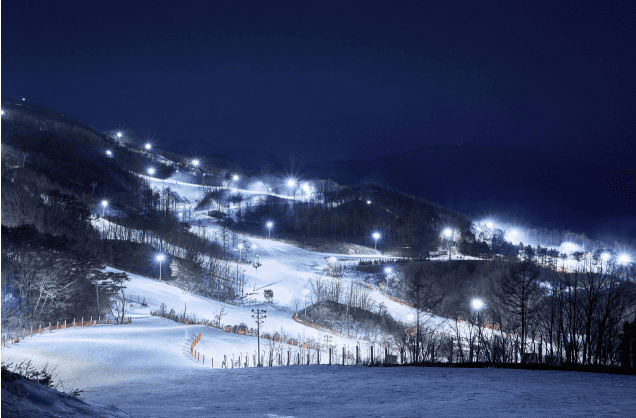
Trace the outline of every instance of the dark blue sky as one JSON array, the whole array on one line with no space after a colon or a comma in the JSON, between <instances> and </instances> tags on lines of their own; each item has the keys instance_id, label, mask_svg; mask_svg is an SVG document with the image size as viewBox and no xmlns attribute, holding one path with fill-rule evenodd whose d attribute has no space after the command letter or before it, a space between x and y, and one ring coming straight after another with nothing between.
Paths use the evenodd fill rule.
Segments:
<instances>
[{"instance_id":1,"label":"dark blue sky","mask_svg":"<svg viewBox=\"0 0 636 418\"><path fill-rule=\"evenodd\" d=\"M544 2L355 2L347 4L310 2L279 3L141 1L121 2L23 1L2 2L2 94L48 106L103 130L121 126L151 135L161 146L191 144L202 140L218 146L242 146L268 151L285 160L292 151L307 159L366 159L407 151L419 146L470 142L547 150L614 165L629 166L636 138L636 7L632 1Z\"/></svg>"}]
</instances>

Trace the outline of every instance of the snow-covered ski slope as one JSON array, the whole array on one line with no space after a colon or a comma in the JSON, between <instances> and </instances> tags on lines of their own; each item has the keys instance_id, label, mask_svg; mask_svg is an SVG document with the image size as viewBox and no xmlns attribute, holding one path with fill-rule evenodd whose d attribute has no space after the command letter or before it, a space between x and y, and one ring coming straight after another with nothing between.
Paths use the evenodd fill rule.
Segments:
<instances>
[{"instance_id":1,"label":"snow-covered ski slope","mask_svg":"<svg viewBox=\"0 0 636 418\"><path fill-rule=\"evenodd\" d=\"M199 325L185 325L149 315L163 303L170 309L212 321L223 309L222 324L255 326L251 306L234 306L191 294L156 279L129 274L127 297L147 301L147 308L133 302L127 314L133 318L132 324L116 326L110 325L54 331L23 340L2 350L2 361L15 363L31 360L36 368L49 364L56 367L59 376L67 385L86 389L85 400L99 404L114 404L137 416L151 417L194 416L296 416L441 416L540 416L625 416L632 412L636 381L634 377L581 374L498 370L370 369L358 366L329 366L326 351L321 352L321 365L253 368L258 339ZM311 339L322 343L327 332L302 325L292 319L296 297L303 308L309 280L322 273L326 257L343 255L312 252L277 240L249 237L249 246L255 245L252 256L258 255L262 266L256 270L249 265L239 264L237 268L246 270L246 290L268 312L260 332L281 333L301 341ZM356 344L361 347L361 357L368 358L370 341L330 334L338 355L344 346L347 353L355 353ZM383 302L394 317L405 322L412 321L413 310L374 291L371 296L379 303ZM196 213L191 226L205 225L209 238L220 231L216 223L203 213ZM179 195L193 201L204 194L201 186L177 183ZM281 351L284 364L287 350L293 364L299 355L305 363L307 349L285 345ZM190 357L190 343L200 332L202 337L195 349L207 359L205 364ZM428 322L443 332L451 332L443 318L431 316ZM263 289L274 290L274 303L264 303ZM345 280L362 279L362 273L347 269ZM261 350L267 359L272 342L261 339ZM173 187L170 181L151 180L156 188ZM368 254L346 256L350 258L379 258L371 248ZM251 368L238 368L238 359L244 364L246 357ZM315 350L310 351L312 365L317 361ZM220 369L224 360L235 369ZM544 401L548 398L560 400L553 403Z\"/></svg>"},{"instance_id":2,"label":"snow-covered ski slope","mask_svg":"<svg viewBox=\"0 0 636 418\"><path fill-rule=\"evenodd\" d=\"M201 326L188 326L134 312L132 324L116 326L111 325L55 331L29 338L2 350L2 361L7 362L32 361L36 368L48 364L57 368L58 376L66 385L86 389L84 400L97 404L115 405L136 417L360 417L470 416L475 417L509 416L514 417L576 416L623 417L633 415L633 395L636 391L636 377L587 373L484 369L370 368L359 366L304 366L219 369L220 353L234 349L250 350L255 347L255 339ZM190 342L200 331L203 337L196 348L207 353L205 366L189 355ZM209 363L214 355L214 369Z\"/></svg>"}]
</instances>

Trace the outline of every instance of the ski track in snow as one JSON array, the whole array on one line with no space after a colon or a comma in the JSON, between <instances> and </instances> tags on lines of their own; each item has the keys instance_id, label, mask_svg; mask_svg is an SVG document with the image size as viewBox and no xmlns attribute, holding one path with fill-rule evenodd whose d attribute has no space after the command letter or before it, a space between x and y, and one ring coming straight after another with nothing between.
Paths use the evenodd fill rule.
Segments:
<instances>
[{"instance_id":1,"label":"ski track in snow","mask_svg":"<svg viewBox=\"0 0 636 418\"><path fill-rule=\"evenodd\" d=\"M224 308L223 324L255 326L250 306L233 306L188 293L155 279L129 274L127 296L145 299L149 307L128 310L134 323L120 326L106 325L55 331L26 339L2 349L2 362L31 361L36 368L51 364L65 385L85 389L85 400L98 404L113 404L139 417L226 417L322 417L507 416L511 417L546 416L629 416L635 412L636 377L585 373L484 369L378 368L321 365L220 370L223 357L245 360L246 354L252 367L258 339L203 326L180 324L148 315L163 303L170 309L211 321ZM249 237L249 245L255 244L262 266L256 272L249 264L238 267L246 270L246 293L252 293L255 285L261 302L264 287L274 290L274 303L260 305L268 312L260 332L285 332L287 336L323 342L325 332L298 324L290 317L295 310L292 299L297 296L303 308L308 279L322 272L326 257L343 255L312 252L276 240ZM382 301L396 318L405 321L414 311L387 298L376 291L372 295L378 303ZM332 335L337 353L345 346L348 352L355 352L356 339ZM201 331L202 339L194 348L207 358L205 365L189 356L190 342ZM201 186L178 184L178 194L191 200L201 191ZM197 222L208 226L206 233L210 238L220 228L207 217L197 213ZM347 269L347 280L362 279L366 274ZM431 321L439 327L445 327L443 318L432 316ZM347 258L379 258L372 252L365 255L352 255ZM267 353L270 342L261 339L261 351ZM172 187L171 182L152 179L152 183ZM323 352L321 359L324 365L328 356Z\"/></svg>"}]
</instances>

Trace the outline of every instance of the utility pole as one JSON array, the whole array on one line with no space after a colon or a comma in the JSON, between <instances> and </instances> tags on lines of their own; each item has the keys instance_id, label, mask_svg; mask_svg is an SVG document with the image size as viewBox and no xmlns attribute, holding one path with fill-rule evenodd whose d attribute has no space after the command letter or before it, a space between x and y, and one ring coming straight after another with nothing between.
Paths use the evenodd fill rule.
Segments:
<instances>
[{"instance_id":1,"label":"utility pole","mask_svg":"<svg viewBox=\"0 0 636 418\"><path fill-rule=\"evenodd\" d=\"M25 165L25 160L26 158L29 154L27 152L23 152L23 169Z\"/></svg>"},{"instance_id":2,"label":"utility pole","mask_svg":"<svg viewBox=\"0 0 636 418\"><path fill-rule=\"evenodd\" d=\"M331 346L332 336L327 334L327 335L324 336L325 343L327 344L329 351L329 365L331 365L331 350L332 350Z\"/></svg>"},{"instance_id":3,"label":"utility pole","mask_svg":"<svg viewBox=\"0 0 636 418\"><path fill-rule=\"evenodd\" d=\"M95 187L99 184L96 182L92 182L91 185L93 189L92 190L92 197L93 199Z\"/></svg>"},{"instance_id":4,"label":"utility pole","mask_svg":"<svg viewBox=\"0 0 636 418\"><path fill-rule=\"evenodd\" d=\"M257 367L262 367L262 365L260 359L260 326L264 321L267 315L263 315L267 312L264 310L258 309L254 310L253 308L252 313L253 313L252 318L254 318L256 323L257 323L257 332L258 362Z\"/></svg>"}]
</instances>

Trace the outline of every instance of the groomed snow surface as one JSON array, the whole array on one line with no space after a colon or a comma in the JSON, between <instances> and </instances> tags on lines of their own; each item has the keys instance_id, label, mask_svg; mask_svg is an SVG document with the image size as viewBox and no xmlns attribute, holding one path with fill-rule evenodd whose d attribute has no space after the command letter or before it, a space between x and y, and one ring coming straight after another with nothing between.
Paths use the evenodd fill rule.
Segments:
<instances>
[{"instance_id":1,"label":"groomed snow surface","mask_svg":"<svg viewBox=\"0 0 636 418\"><path fill-rule=\"evenodd\" d=\"M49 364L55 367L59 378L68 386L84 388L84 401L101 405L114 405L136 417L378 417L457 416L483 417L498 416L526 417L533 416L634 416L636 377L587 373L486 369L396 368L323 365L220 369L223 353L255 351L257 338L237 335L198 325L186 325L136 312L131 325L107 325L61 330L32 337L2 349L2 361L17 363L30 359L36 368ZM208 354L205 365L194 360L189 353L190 342L200 331L203 336L196 349ZM213 369L208 356L215 358Z\"/></svg>"},{"instance_id":2,"label":"groomed snow surface","mask_svg":"<svg viewBox=\"0 0 636 418\"><path fill-rule=\"evenodd\" d=\"M17 363L30 360L36 369L49 363L66 386L85 389L85 401L101 405L114 405L138 417L377 417L461 416L478 417L503 416L519 417L540 416L633 416L635 409L636 377L583 373L488 369L396 368L326 365L328 359L325 350L321 355L321 365L253 368L258 339L198 325L185 325L149 315L163 303L170 309L211 321L223 309L222 324L255 326L250 306L233 306L191 294L157 280L129 274L132 280L127 283L127 296L147 301L147 308L135 304L127 313L134 322L124 325L104 325L47 332L2 348L2 362ZM279 332L302 341L310 339L323 343L326 332L298 324L291 318L298 300L304 307L309 280L322 273L326 257L342 255L311 252L276 240L250 237L248 247L257 246L247 260L258 254L262 266L257 271L248 264L236 266L245 270L246 290L252 299L263 303L263 289L274 290L274 303L260 305L268 313L260 332ZM368 357L369 343L358 338L330 335L339 355L343 347L351 354L360 343L362 359ZM407 323L414 312L410 308L392 301L374 290L371 295L377 303L383 302L394 317ZM220 228L209 218L198 212L193 226L205 225L209 238ZM190 343L200 332L202 337L195 349L207 358L205 365L190 356ZM177 184L180 193L193 201L201 190L195 185ZM367 275L347 268L344 282L362 279ZM291 350L292 363L300 350L305 363L307 350L285 345L282 353ZM237 368L236 361L248 355L250 368ZM371 250L367 255L346 256L350 258L380 258L379 254ZM220 369L224 358L235 361L235 368ZM433 317L429 320L443 331L443 318ZM268 355L270 341L261 339L261 351ZM154 181L167 188L169 181ZM316 362L315 351L311 350L312 363Z\"/></svg>"}]
</instances>

